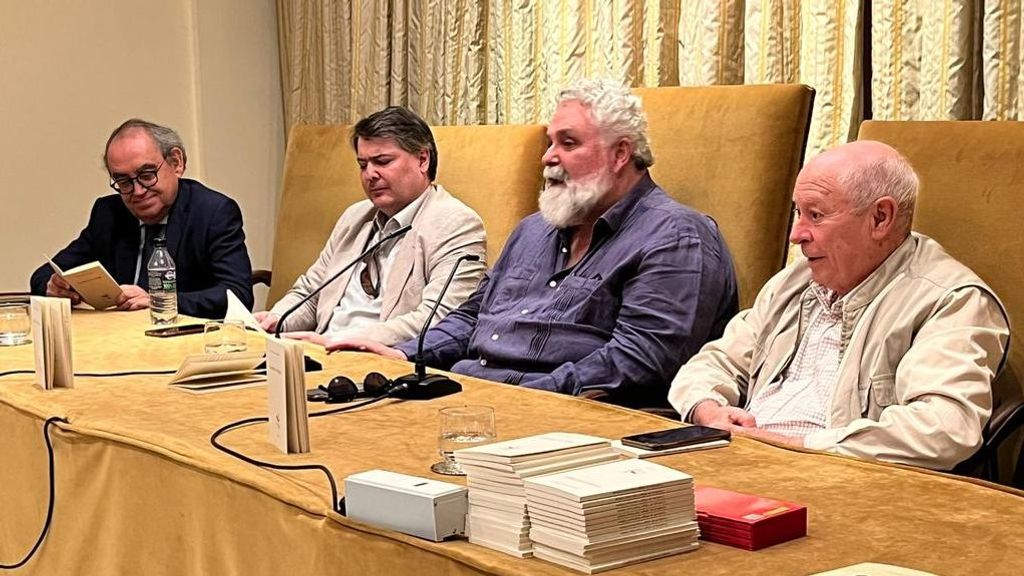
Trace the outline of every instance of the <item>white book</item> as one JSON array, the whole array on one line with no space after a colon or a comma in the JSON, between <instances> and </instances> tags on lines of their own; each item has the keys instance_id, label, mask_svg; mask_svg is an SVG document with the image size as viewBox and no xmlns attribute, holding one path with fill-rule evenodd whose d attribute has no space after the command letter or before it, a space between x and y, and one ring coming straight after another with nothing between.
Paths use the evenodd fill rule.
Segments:
<instances>
[{"instance_id":1,"label":"white book","mask_svg":"<svg viewBox=\"0 0 1024 576\"><path fill-rule=\"evenodd\" d=\"M561 565L589 574L598 573L613 569L680 553L691 551L698 547L698 542L682 545L670 549L641 553L635 556L613 560L592 561L539 544L534 543L533 554L537 558Z\"/></svg>"},{"instance_id":2,"label":"white book","mask_svg":"<svg viewBox=\"0 0 1024 576\"><path fill-rule=\"evenodd\" d=\"M526 479L525 483L527 488L550 493L575 502L583 502L645 489L653 489L681 483L692 483L692 477L680 471L640 459L630 459Z\"/></svg>"},{"instance_id":3,"label":"white book","mask_svg":"<svg viewBox=\"0 0 1024 576\"><path fill-rule=\"evenodd\" d=\"M652 543L656 545L661 542L674 541L696 540L698 535L698 523L692 520L670 526L653 529L639 530L630 534L606 534L596 538L582 537L540 526L530 525L530 536L533 541L571 553L581 555L604 550L608 551L623 547L633 546L637 548Z\"/></svg>"},{"instance_id":4,"label":"white book","mask_svg":"<svg viewBox=\"0 0 1024 576\"><path fill-rule=\"evenodd\" d=\"M267 368L269 427L270 441L284 453L305 453L310 451L304 375L304 354L301 342L290 340L267 338L266 350Z\"/></svg>"},{"instance_id":5,"label":"white book","mask_svg":"<svg viewBox=\"0 0 1024 576\"><path fill-rule=\"evenodd\" d=\"M45 256L54 272L73 288L80 295L84 301L96 310L103 310L115 306L118 298L122 293L121 288L99 261L95 261L63 271L50 257Z\"/></svg>"},{"instance_id":6,"label":"white book","mask_svg":"<svg viewBox=\"0 0 1024 576\"><path fill-rule=\"evenodd\" d=\"M32 296L30 300L31 332L34 349L37 384L44 390L63 388L73 388L73 373L70 299Z\"/></svg>"},{"instance_id":7,"label":"white book","mask_svg":"<svg viewBox=\"0 0 1024 576\"><path fill-rule=\"evenodd\" d=\"M539 456L556 452L566 454L576 451L586 450L590 447L598 445L611 445L607 439L579 434L560 432L554 432L544 434L473 447L454 451L455 460L461 463L471 463L476 460L503 462L512 464L535 458Z\"/></svg>"}]
</instances>

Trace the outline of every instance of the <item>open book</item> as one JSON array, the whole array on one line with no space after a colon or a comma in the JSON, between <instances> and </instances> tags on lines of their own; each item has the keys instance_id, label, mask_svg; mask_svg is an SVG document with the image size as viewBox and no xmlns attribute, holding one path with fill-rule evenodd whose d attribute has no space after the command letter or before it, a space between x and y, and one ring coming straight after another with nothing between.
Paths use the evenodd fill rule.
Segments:
<instances>
[{"instance_id":1,"label":"open book","mask_svg":"<svg viewBox=\"0 0 1024 576\"><path fill-rule=\"evenodd\" d=\"M64 271L47 256L47 260L54 272L66 282L80 295L86 303L98 310L102 310L115 306L117 299L122 293L121 288L105 269L102 264L97 261L92 262Z\"/></svg>"},{"instance_id":2,"label":"open book","mask_svg":"<svg viewBox=\"0 0 1024 576\"><path fill-rule=\"evenodd\" d=\"M70 301L66 299L34 296L30 299L32 340L34 344L36 373L38 385L45 390L73 387L73 373L71 339L71 316Z\"/></svg>"},{"instance_id":3,"label":"open book","mask_svg":"<svg viewBox=\"0 0 1024 576\"><path fill-rule=\"evenodd\" d=\"M178 370L169 383L172 387L194 393L203 393L261 385L266 379L263 353L258 352L236 352L221 354L193 354L186 356Z\"/></svg>"}]
</instances>

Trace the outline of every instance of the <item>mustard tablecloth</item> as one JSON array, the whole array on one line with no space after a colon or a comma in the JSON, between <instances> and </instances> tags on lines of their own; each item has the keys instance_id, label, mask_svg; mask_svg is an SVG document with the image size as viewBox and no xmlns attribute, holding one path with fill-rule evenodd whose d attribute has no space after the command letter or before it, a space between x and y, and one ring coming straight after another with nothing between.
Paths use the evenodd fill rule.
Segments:
<instances>
[{"instance_id":1,"label":"mustard tablecloth","mask_svg":"<svg viewBox=\"0 0 1024 576\"><path fill-rule=\"evenodd\" d=\"M54 415L70 420L55 430L56 502L51 530L37 555L20 573L33 574L506 574L566 574L570 571L536 559L520 560L461 541L433 543L355 522L333 512L325 476L314 472L281 472L256 468L213 449L208 436L226 422L267 414L265 387L198 395L169 389L167 376L77 377L74 389L43 392L29 375L0 376L0 563L14 562L32 546L46 513L47 469L41 422ZM702 541L698 551L616 570L613 574L806 574L864 561L885 562L942 574L1024 574L1024 500L1021 493L951 476L778 447L739 437L728 448L657 458L657 462L684 470L700 483L804 503L809 509L809 536L753 553ZM249 456L280 463L319 463L329 467L340 484L348 474L378 468L447 480L428 471L437 457L437 409L456 404L487 404L495 407L499 440L556 430L616 437L665 427L671 423L655 416L570 397L462 378L464 393L426 402L385 401L358 411L310 420L310 454L285 456L268 443L265 424L229 432L222 441ZM184 354L200 352L202 335L165 339L145 337L148 313L75 312L73 318L74 363L77 374L176 368ZM410 365L354 352L331 355L309 348L326 365L323 372L306 374L309 388L340 372L358 379L372 369L394 376L410 371ZM0 371L32 368L32 346L0 349ZM261 338L252 334L250 348L262 348Z\"/></svg>"}]
</instances>

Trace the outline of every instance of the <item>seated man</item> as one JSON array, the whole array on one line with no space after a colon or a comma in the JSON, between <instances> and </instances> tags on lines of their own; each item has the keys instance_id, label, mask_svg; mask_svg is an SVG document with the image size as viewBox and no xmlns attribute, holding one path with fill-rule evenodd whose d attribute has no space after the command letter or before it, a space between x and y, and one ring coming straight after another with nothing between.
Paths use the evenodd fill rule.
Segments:
<instances>
[{"instance_id":1,"label":"seated man","mask_svg":"<svg viewBox=\"0 0 1024 576\"><path fill-rule=\"evenodd\" d=\"M292 331L316 331L290 335L323 343L326 338L364 338L388 345L407 340L418 334L459 256L470 254L479 256L479 262L463 261L438 310L438 319L465 300L477 286L485 270L485 233L482 221L474 211L448 193L441 185L434 183L438 161L436 146L430 129L420 117L403 107L388 107L361 120L353 127L352 139L367 200L352 205L341 215L318 259L270 311L255 314L265 329L274 331L281 316L382 237L408 224L413 228L403 236L387 242L285 319L285 329Z\"/></svg>"},{"instance_id":2,"label":"seated man","mask_svg":"<svg viewBox=\"0 0 1024 576\"><path fill-rule=\"evenodd\" d=\"M647 169L653 162L640 103L625 87L609 82L584 81L562 92L548 130L551 143L543 158L546 183L539 200L540 212L524 219L510 237L497 264L470 299L427 333L424 347L426 364L485 379L569 394L607 395L612 402L637 406L664 404L668 383L680 365L705 342L718 336L737 309L737 290L731 257L713 220L672 200L652 180ZM362 348L398 358L413 358L418 343L412 339L393 349L347 341L331 343L328 349Z\"/></svg>"},{"instance_id":3,"label":"seated man","mask_svg":"<svg viewBox=\"0 0 1024 576\"><path fill-rule=\"evenodd\" d=\"M1000 368L1008 342L1007 316L995 294L970 270L952 258L935 241L910 231L919 183L913 169L895 150L879 142L861 141L840 146L815 158L799 173L793 196L798 215L789 239L800 247L805 256L772 278L761 291L752 308L731 320L722 339L708 344L679 371L668 394L671 404L692 422L835 453L948 470L980 447L982 430L991 413L991 382Z\"/></svg>"},{"instance_id":4,"label":"seated man","mask_svg":"<svg viewBox=\"0 0 1024 576\"><path fill-rule=\"evenodd\" d=\"M76 239L53 257L53 261L64 270L98 260L120 285L123 293L118 302L121 311L149 308L147 265L153 249L153 239L161 235L166 238L168 250L176 265L178 311L183 314L208 318L222 318L227 308L226 289L230 289L248 307L252 308L251 266L245 243L241 211L234 200L193 180L182 178L188 157L181 139L173 129L133 118L120 125L107 140L104 161L111 179L110 186L118 193L100 198L94 203L88 224ZM30 288L33 294L70 298L74 305L82 298L52 270L49 264L44 264L31 275Z\"/></svg>"}]
</instances>

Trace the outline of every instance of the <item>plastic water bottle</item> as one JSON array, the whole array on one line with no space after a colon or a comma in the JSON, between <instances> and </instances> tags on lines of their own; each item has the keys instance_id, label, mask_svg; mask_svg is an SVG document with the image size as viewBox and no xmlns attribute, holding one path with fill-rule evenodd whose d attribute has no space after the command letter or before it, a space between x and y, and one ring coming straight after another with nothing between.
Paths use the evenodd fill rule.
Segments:
<instances>
[{"instance_id":1,"label":"plastic water bottle","mask_svg":"<svg viewBox=\"0 0 1024 576\"><path fill-rule=\"evenodd\" d=\"M177 319L176 274L175 265L166 248L166 239L158 236L154 241L154 249L147 266L147 270L149 287L151 319L153 324L159 325L174 324Z\"/></svg>"}]
</instances>

